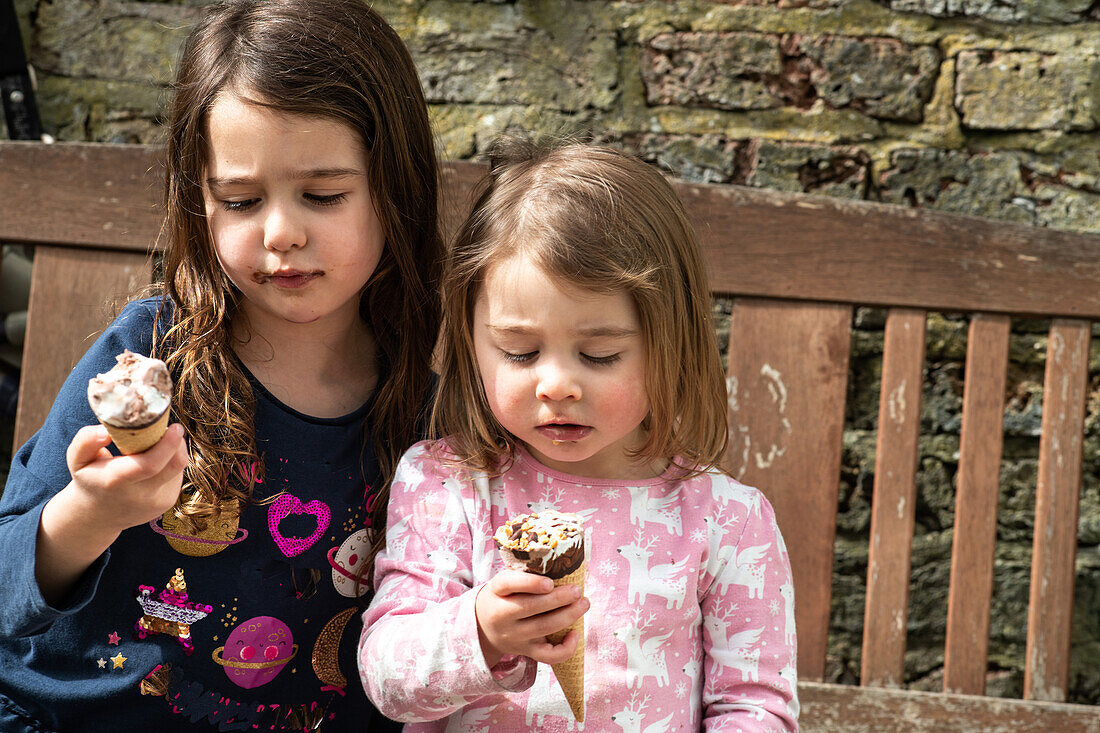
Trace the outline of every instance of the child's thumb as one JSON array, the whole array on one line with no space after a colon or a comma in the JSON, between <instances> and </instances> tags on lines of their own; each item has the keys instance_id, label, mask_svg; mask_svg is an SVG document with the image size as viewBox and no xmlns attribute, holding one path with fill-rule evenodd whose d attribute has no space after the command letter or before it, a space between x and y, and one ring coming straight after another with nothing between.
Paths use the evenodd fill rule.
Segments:
<instances>
[{"instance_id":1,"label":"child's thumb","mask_svg":"<svg viewBox=\"0 0 1100 733\"><path fill-rule=\"evenodd\" d=\"M85 465L95 460L101 450L112 441L106 428L101 425L90 425L82 428L75 434L67 450L67 462L71 470Z\"/></svg>"}]
</instances>

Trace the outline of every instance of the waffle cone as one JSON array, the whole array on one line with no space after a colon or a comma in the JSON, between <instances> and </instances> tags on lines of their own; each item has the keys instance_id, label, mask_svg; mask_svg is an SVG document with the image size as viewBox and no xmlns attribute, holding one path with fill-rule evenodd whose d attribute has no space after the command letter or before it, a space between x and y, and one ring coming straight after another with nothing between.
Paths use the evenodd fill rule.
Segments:
<instances>
[{"instance_id":1,"label":"waffle cone","mask_svg":"<svg viewBox=\"0 0 1100 733\"><path fill-rule=\"evenodd\" d=\"M570 626L550 635L546 638L553 644L560 643L571 629L576 629L580 632L577 647L571 658L551 666L577 722L583 722L585 717L584 667L585 649L585 628L584 616L582 616ZM583 596L587 563L587 558L576 571L553 581L555 586L568 585L578 586Z\"/></svg>"},{"instance_id":2,"label":"waffle cone","mask_svg":"<svg viewBox=\"0 0 1100 733\"><path fill-rule=\"evenodd\" d=\"M128 455L140 453L150 448L158 442L164 434L168 425L170 410L165 410L161 417L149 425L139 428L127 428L115 426L105 422L100 421L107 429L113 441L121 453Z\"/></svg>"}]
</instances>

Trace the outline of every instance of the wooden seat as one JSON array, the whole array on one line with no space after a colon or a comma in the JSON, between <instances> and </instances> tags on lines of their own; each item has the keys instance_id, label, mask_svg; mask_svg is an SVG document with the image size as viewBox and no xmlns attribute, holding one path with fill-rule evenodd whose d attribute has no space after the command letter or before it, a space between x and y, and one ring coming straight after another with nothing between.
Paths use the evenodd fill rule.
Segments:
<instances>
[{"instance_id":1,"label":"wooden seat","mask_svg":"<svg viewBox=\"0 0 1100 733\"><path fill-rule=\"evenodd\" d=\"M1100 707L1066 704L1090 322L1100 318L1100 238L912 209L734 187L681 184L677 186L701 235L714 292L733 297L729 365L731 445L727 464L739 478L764 490L776 508L794 566L804 731L1100 731ZM34 243L36 250L15 443L21 444L41 423L63 378L111 314L104 304L151 280L150 245L159 234L161 171L156 149L137 146L0 142L0 241ZM942 694L902 690L925 346L925 316L930 310L966 314L970 317ZM1029 610L1024 701L984 697L1010 318L1016 316L1050 318ZM824 683L852 314L857 305L887 309L860 687ZM458 162L444 165L445 229L452 232L482 167Z\"/></svg>"}]
</instances>

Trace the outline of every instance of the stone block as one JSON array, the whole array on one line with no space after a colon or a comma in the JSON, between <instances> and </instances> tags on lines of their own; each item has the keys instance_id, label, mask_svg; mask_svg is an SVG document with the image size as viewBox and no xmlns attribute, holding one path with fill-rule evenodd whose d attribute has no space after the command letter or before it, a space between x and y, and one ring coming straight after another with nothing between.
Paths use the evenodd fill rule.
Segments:
<instances>
[{"instance_id":1,"label":"stone block","mask_svg":"<svg viewBox=\"0 0 1100 733\"><path fill-rule=\"evenodd\" d=\"M168 85L179 46L191 25L198 16L199 8L165 3L123 1L90 3L82 0L58 0L39 4L32 62L38 68L60 76Z\"/></svg>"},{"instance_id":2,"label":"stone block","mask_svg":"<svg viewBox=\"0 0 1100 733\"><path fill-rule=\"evenodd\" d=\"M1093 0L882 0L883 4L893 10L905 13L918 13L942 18L967 17L1001 23L1074 23L1087 19L1095 4Z\"/></svg>"},{"instance_id":3,"label":"stone block","mask_svg":"<svg viewBox=\"0 0 1100 733\"><path fill-rule=\"evenodd\" d=\"M732 110L755 110L779 107L782 101L769 88L768 80L777 79L784 69L778 36L740 32L697 32L663 34L653 37L646 46L641 69L648 103L652 105L677 105Z\"/></svg>"},{"instance_id":4,"label":"stone block","mask_svg":"<svg viewBox=\"0 0 1100 733\"><path fill-rule=\"evenodd\" d=\"M534 6L488 6L477 11L486 18L483 25L471 24L461 15L473 12L467 5L456 3L435 3L431 21L406 41L415 60L429 104L462 104L529 105L543 109L575 112L587 109L609 109L618 97L618 54L614 34L602 30L602 24L583 3L572 3L559 14L542 13Z\"/></svg>"},{"instance_id":5,"label":"stone block","mask_svg":"<svg viewBox=\"0 0 1100 733\"><path fill-rule=\"evenodd\" d=\"M927 149L902 149L891 154L890 167L880 177L878 190L881 200L891 203L939 209L958 213L1032 224L1035 218L1034 202L1024 181L1019 160L1009 153L968 154L964 152Z\"/></svg>"},{"instance_id":6,"label":"stone block","mask_svg":"<svg viewBox=\"0 0 1100 733\"><path fill-rule=\"evenodd\" d=\"M931 98L940 64L940 52L932 46L913 46L894 39L872 38L808 37L799 37L792 44L799 54L812 61L810 79L817 96L834 108L853 107L875 118L907 122L920 122L923 118L923 107Z\"/></svg>"},{"instance_id":7,"label":"stone block","mask_svg":"<svg viewBox=\"0 0 1100 733\"><path fill-rule=\"evenodd\" d=\"M1094 130L1100 123L1100 58L1086 55L1048 54L1026 51L961 51L958 56L955 104L965 128L984 130Z\"/></svg>"},{"instance_id":8,"label":"stone block","mask_svg":"<svg viewBox=\"0 0 1100 733\"><path fill-rule=\"evenodd\" d=\"M756 187L793 192L805 192L851 199L865 199L870 175L870 158L863 150L853 147L836 147L758 140L748 144L742 157L742 166L733 182Z\"/></svg>"},{"instance_id":9,"label":"stone block","mask_svg":"<svg viewBox=\"0 0 1100 733\"><path fill-rule=\"evenodd\" d=\"M658 34L647 42L641 70L649 105L674 105L730 110L759 110L785 106L808 109L818 100L833 109L849 108L878 119L917 122L922 119L924 106L931 97L939 67L939 52L931 46L914 46L892 39L871 39L708 31Z\"/></svg>"}]
</instances>

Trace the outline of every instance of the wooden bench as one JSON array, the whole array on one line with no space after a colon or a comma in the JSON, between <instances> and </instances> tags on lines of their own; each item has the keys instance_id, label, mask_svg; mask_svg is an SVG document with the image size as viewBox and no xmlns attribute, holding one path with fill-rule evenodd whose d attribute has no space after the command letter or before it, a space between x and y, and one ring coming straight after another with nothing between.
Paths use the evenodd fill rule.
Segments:
<instances>
[{"instance_id":1,"label":"wooden bench","mask_svg":"<svg viewBox=\"0 0 1100 733\"><path fill-rule=\"evenodd\" d=\"M1090 322L1100 318L1100 238L903 208L725 186L677 184L701 235L714 292L734 297L729 368L731 419L730 467L745 481L763 488L777 509L795 572L803 730L809 731L1100 731L1100 707L1066 704ZM36 244L16 436L19 445L40 425L64 376L112 314L107 301L123 299L151 278L150 249L159 232L161 171L156 149L137 146L0 142L0 241ZM966 373L945 656L945 693L902 690L927 310L971 314ZM1050 317L1026 657L1025 701L984 697L1009 328L1012 316ZM842 436L853 308L859 304L887 309L862 664L862 686L824 684ZM451 231L482 168L468 162L444 166L445 228Z\"/></svg>"}]
</instances>

